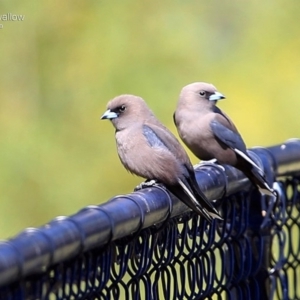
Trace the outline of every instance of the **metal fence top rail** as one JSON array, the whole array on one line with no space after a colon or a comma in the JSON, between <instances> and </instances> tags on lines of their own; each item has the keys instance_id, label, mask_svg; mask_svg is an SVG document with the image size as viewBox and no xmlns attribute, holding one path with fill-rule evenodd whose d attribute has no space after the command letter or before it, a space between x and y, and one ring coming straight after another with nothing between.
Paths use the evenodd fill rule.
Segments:
<instances>
[{"instance_id":1,"label":"metal fence top rail","mask_svg":"<svg viewBox=\"0 0 300 300\"><path fill-rule=\"evenodd\" d=\"M181 214L189 210L181 201L171 195L161 186L157 185L126 195L116 196L106 203L98 206L88 206L71 216L67 217L57 217L49 223L39 228L28 228L12 239L0 242L0 286L8 284L26 276L43 272L49 267L60 262L68 260L83 252L135 233L142 229L164 221L169 217ZM250 188L250 183L241 172L230 166L221 167L213 164L201 163L195 167L198 184L209 200L218 199ZM250 153L265 171L268 180L273 181L273 173L277 176L286 176L300 172L300 139L292 139L283 144L267 148L253 148Z\"/></svg>"}]
</instances>

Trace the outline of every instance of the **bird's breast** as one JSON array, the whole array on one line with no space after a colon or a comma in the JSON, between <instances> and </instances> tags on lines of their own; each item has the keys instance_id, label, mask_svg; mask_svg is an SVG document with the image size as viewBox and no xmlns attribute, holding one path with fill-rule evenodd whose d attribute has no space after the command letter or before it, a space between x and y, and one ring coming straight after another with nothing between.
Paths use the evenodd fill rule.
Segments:
<instances>
[{"instance_id":1,"label":"bird's breast","mask_svg":"<svg viewBox=\"0 0 300 300\"><path fill-rule=\"evenodd\" d=\"M118 152L121 161L125 168L131 172L142 177L150 179L156 179L161 182L167 184L175 183L177 179L176 175L180 172L180 166L174 155L169 151L162 147L156 146L151 147L145 138L143 134L138 134L138 132L132 131L130 132L120 132L116 133L116 140Z\"/></svg>"}]
</instances>

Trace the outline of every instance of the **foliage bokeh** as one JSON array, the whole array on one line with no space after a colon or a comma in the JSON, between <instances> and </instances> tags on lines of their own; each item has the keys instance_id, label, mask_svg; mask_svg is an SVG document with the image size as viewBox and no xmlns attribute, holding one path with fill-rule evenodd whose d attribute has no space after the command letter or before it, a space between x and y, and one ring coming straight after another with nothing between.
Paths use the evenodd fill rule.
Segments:
<instances>
[{"instance_id":1,"label":"foliage bokeh","mask_svg":"<svg viewBox=\"0 0 300 300\"><path fill-rule=\"evenodd\" d=\"M181 87L193 81L204 81L213 83L228 98L219 104L234 120L249 147L274 145L292 137L299 137L298 116L300 109L299 95L300 61L300 30L298 18L300 9L297 1L262 1L242 2L235 0L227 3L218 1L139 1L135 0L113 1L19 1L3 0L0 4L0 14L12 13L26 15L24 21L1 21L0 40L2 49L0 59L0 196L0 238L8 238L27 226L39 226L58 215L69 215L89 204L99 204L117 194L129 192L142 180L127 173L120 164L115 148L114 131L109 122L99 121L99 117L105 110L108 100L119 94L128 93L142 96L162 122L176 134L172 116ZM194 164L198 160L191 155Z\"/></svg>"}]
</instances>

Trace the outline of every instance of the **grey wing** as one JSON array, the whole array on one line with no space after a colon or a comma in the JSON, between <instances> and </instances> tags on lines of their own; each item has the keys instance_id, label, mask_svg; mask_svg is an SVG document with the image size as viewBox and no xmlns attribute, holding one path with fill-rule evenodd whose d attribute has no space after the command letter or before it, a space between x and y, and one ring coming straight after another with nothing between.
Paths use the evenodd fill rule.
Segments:
<instances>
[{"instance_id":1,"label":"grey wing","mask_svg":"<svg viewBox=\"0 0 300 300\"><path fill-rule=\"evenodd\" d=\"M191 208L198 212L200 211L209 221L212 217L221 218L218 212L207 199L201 190L200 190L196 180L194 170L189 160L187 155L182 147L175 137L167 129L150 124L149 125L143 124L143 133L148 143L152 147L157 147L162 148L170 152L175 157L177 162L180 166L180 172L177 176L178 183L181 188L177 186L169 186L168 188Z\"/></svg>"},{"instance_id":2,"label":"grey wing","mask_svg":"<svg viewBox=\"0 0 300 300\"><path fill-rule=\"evenodd\" d=\"M210 123L210 126L214 135L222 142L227 146L232 149L237 149L243 152L246 152L246 146L241 136L237 133L231 130L219 122L215 120Z\"/></svg>"},{"instance_id":3,"label":"grey wing","mask_svg":"<svg viewBox=\"0 0 300 300\"><path fill-rule=\"evenodd\" d=\"M256 164L249 156L247 152L246 146L240 134L231 130L219 122L215 120L210 123L210 126L214 135L215 135L217 139L223 143L228 147L235 151L236 154L261 171L261 169Z\"/></svg>"},{"instance_id":4,"label":"grey wing","mask_svg":"<svg viewBox=\"0 0 300 300\"><path fill-rule=\"evenodd\" d=\"M179 141L177 139L167 128L162 125L158 126L154 124L150 124L148 123L143 125L143 130L144 134L148 141L148 143L152 143L154 147L154 145L158 146L163 147L169 151L181 164L189 164L190 168L192 168L192 166L186 153L184 149L181 145ZM160 142L156 141L159 140Z\"/></svg>"},{"instance_id":5,"label":"grey wing","mask_svg":"<svg viewBox=\"0 0 300 300\"><path fill-rule=\"evenodd\" d=\"M155 132L153 129L146 125L143 125L143 134L145 137L147 141L150 146L151 147L155 147L162 148L168 151L170 151L170 150L163 141Z\"/></svg>"}]
</instances>

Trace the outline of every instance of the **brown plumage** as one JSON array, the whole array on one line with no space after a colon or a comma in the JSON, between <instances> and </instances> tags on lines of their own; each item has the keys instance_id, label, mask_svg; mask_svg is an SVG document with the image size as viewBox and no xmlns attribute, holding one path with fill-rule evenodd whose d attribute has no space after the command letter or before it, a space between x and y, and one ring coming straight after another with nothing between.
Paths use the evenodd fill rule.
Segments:
<instances>
[{"instance_id":1,"label":"brown plumage","mask_svg":"<svg viewBox=\"0 0 300 300\"><path fill-rule=\"evenodd\" d=\"M110 119L116 130L116 135L115 133L118 154L122 163L126 169L132 173L140 176L149 180L153 179L163 184L176 196L192 209L210 221L214 218L220 218L219 213L206 198L199 188L197 184L193 167L185 151L173 134L163 125L155 117L142 98L131 95L121 95L111 100L107 106L107 110L100 119Z\"/></svg>"},{"instance_id":2,"label":"brown plumage","mask_svg":"<svg viewBox=\"0 0 300 300\"><path fill-rule=\"evenodd\" d=\"M276 196L276 192L269 186L265 179L264 173L257 165L247 153L246 146L236 127L226 114L216 106L217 101L226 98L211 84L201 82L197 82L188 85L183 88L180 94L176 110L174 114L174 122L181 138L187 146L199 159L204 160L217 159L218 163L231 165L242 171L259 190L263 193Z\"/></svg>"}]
</instances>

